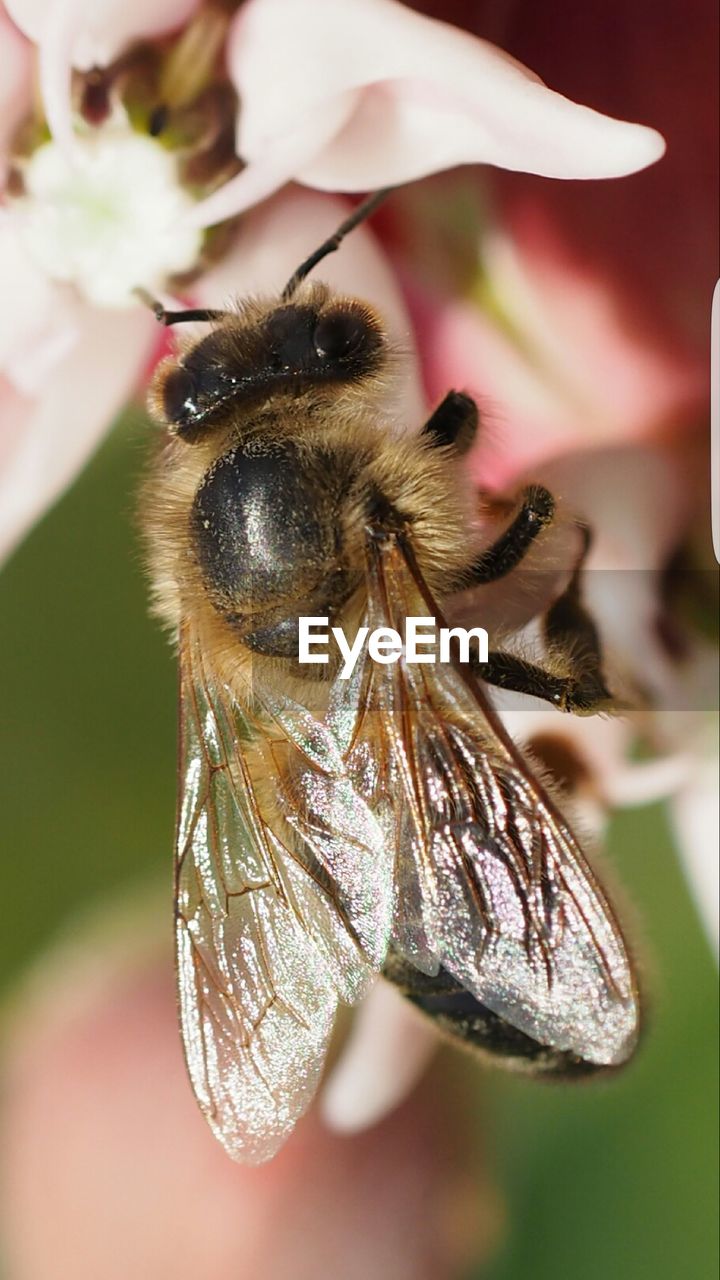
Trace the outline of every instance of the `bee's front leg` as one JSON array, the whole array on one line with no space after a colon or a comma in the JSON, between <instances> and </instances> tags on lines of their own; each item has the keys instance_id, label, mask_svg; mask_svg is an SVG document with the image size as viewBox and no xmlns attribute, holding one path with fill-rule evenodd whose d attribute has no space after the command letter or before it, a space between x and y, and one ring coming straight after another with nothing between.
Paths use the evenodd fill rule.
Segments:
<instances>
[{"instance_id":1,"label":"bee's front leg","mask_svg":"<svg viewBox=\"0 0 720 1280\"><path fill-rule=\"evenodd\" d=\"M542 621L544 637L549 648L570 654L576 663L580 663L601 679L602 657L600 639L596 626L582 599L582 573L592 540L591 532L585 524L579 523L578 528L583 538L581 550L567 587L545 614Z\"/></svg>"},{"instance_id":2,"label":"bee's front leg","mask_svg":"<svg viewBox=\"0 0 720 1280\"><path fill-rule=\"evenodd\" d=\"M434 411L423 427L422 434L431 437L431 443L435 446L453 445L459 455L465 454L473 443L477 430L479 418L477 406L473 399L465 393L450 391Z\"/></svg>"},{"instance_id":3,"label":"bee's front leg","mask_svg":"<svg viewBox=\"0 0 720 1280\"><path fill-rule=\"evenodd\" d=\"M555 500L547 489L535 483L522 491L518 511L507 529L485 550L481 553L470 570L470 585L483 585L496 581L510 573L524 558L541 532L552 523L555 513Z\"/></svg>"}]
</instances>

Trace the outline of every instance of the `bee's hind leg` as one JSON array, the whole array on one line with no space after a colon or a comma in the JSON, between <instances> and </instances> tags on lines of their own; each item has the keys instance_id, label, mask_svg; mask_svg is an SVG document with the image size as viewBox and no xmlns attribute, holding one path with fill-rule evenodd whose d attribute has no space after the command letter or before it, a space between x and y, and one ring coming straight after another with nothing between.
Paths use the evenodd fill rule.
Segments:
<instances>
[{"instance_id":1,"label":"bee's hind leg","mask_svg":"<svg viewBox=\"0 0 720 1280\"><path fill-rule=\"evenodd\" d=\"M489 652L487 664L474 663L474 669L488 683L498 687L538 697L566 711L577 714L591 714L610 709L616 704L606 685L602 667L602 654L598 631L582 600L581 575L591 542L591 533L585 525L578 524L583 539L581 551L566 589L544 614L541 625L546 646L553 656L556 672L551 672L536 664L501 650ZM508 535L522 516L522 510L507 532ZM502 543L502 538L490 551Z\"/></svg>"},{"instance_id":2,"label":"bee's hind leg","mask_svg":"<svg viewBox=\"0 0 720 1280\"><path fill-rule=\"evenodd\" d=\"M582 573L592 540L591 530L584 524L578 521L577 527L582 536L582 547L566 589L543 615L542 625L545 642L552 649L571 652L577 662L581 662L599 676L602 668L602 657L600 640L597 628L582 599Z\"/></svg>"},{"instance_id":3,"label":"bee's hind leg","mask_svg":"<svg viewBox=\"0 0 720 1280\"><path fill-rule=\"evenodd\" d=\"M574 714L587 715L610 710L614 704L612 696L606 687L600 670L583 669L576 675L571 673L559 675L549 671L539 665L502 650L489 651L487 663L473 663L473 669L487 683L500 688L536 697L548 702L562 710Z\"/></svg>"}]
</instances>

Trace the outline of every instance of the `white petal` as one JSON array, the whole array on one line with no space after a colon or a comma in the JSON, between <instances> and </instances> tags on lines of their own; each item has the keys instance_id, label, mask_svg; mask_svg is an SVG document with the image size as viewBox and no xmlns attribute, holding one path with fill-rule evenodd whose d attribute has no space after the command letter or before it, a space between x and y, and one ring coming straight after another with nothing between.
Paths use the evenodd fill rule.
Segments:
<instances>
[{"instance_id":1,"label":"white petal","mask_svg":"<svg viewBox=\"0 0 720 1280\"><path fill-rule=\"evenodd\" d=\"M106 0L25 0L5 0L5 6L16 25L32 40L40 44L47 41L49 28L55 23L72 28L73 36L71 51L72 65L81 70L87 70L95 65L106 66L131 42L164 33L182 25L198 5L197 0Z\"/></svg>"},{"instance_id":2,"label":"white petal","mask_svg":"<svg viewBox=\"0 0 720 1280\"><path fill-rule=\"evenodd\" d=\"M102 313L86 309L77 321L77 340L72 350L45 381L39 397L22 396L7 383L0 390L2 413L2 439L0 443L0 557L5 558L34 521L55 501L76 476L112 422L138 380L152 344L154 318L141 312Z\"/></svg>"},{"instance_id":3,"label":"white petal","mask_svg":"<svg viewBox=\"0 0 720 1280\"><path fill-rule=\"evenodd\" d=\"M574 817L580 819L582 829L597 840L603 836L612 809L646 805L676 794L686 783L693 767L691 752L670 750L659 758L640 763L631 760L630 753L638 729L631 718L578 717L566 714L533 698L524 698L525 708L517 708L518 695L493 690L491 698L501 713L503 721L514 740L533 751L537 750L543 761L554 748L575 762L576 774L569 799Z\"/></svg>"},{"instance_id":4,"label":"white petal","mask_svg":"<svg viewBox=\"0 0 720 1280\"><path fill-rule=\"evenodd\" d=\"M348 119L357 101L358 93L348 92L306 113L300 121L276 138L269 141L257 158L253 160L235 177L204 200L199 202L187 217L191 225L205 227L215 224L246 210L275 192L292 179L306 159L310 159L316 152ZM242 155L241 144L238 139L238 152Z\"/></svg>"},{"instance_id":5,"label":"white petal","mask_svg":"<svg viewBox=\"0 0 720 1280\"><path fill-rule=\"evenodd\" d=\"M572 103L513 69L511 80L493 90L491 74L485 75L489 91L487 102L458 101L449 89L407 81L390 81L366 88L359 107L344 130L310 164L298 170L298 179L321 189L364 190L409 181L462 164L483 164L555 178L591 179L622 176L657 160L664 150L660 137L648 128L638 140L634 132L642 127L615 121ZM517 101L502 115L505 99L511 95Z\"/></svg>"},{"instance_id":6,"label":"white petal","mask_svg":"<svg viewBox=\"0 0 720 1280\"><path fill-rule=\"evenodd\" d=\"M331 1073L321 1098L321 1110L326 1123L336 1131L352 1133L374 1124L401 1102L410 1092L423 1072L438 1043L438 1037L431 1024L415 1011L406 999L386 982L379 980L356 1014L352 1029L339 1061Z\"/></svg>"},{"instance_id":7,"label":"white petal","mask_svg":"<svg viewBox=\"0 0 720 1280\"><path fill-rule=\"evenodd\" d=\"M229 67L242 101L238 137L239 153L249 163L260 162L280 139L301 132L304 141L294 174L304 182L326 189L361 190L410 180L461 163L483 163L562 178L610 177L630 173L657 160L665 148L662 138L652 129L615 120L576 104L545 87L534 74L493 46L451 26L420 15L391 0L306 0L248 0L237 15L229 48ZM338 98L363 90L347 123L328 142L322 112L335 113ZM315 155L307 158L315 128Z\"/></svg>"},{"instance_id":8,"label":"white petal","mask_svg":"<svg viewBox=\"0 0 720 1280\"><path fill-rule=\"evenodd\" d=\"M77 164L69 163L65 150L52 140L37 148L24 168L24 197L15 201L12 212L22 246L43 271L54 280L72 282L84 298L101 307L135 307L134 289L138 286L154 291L167 276L193 268L201 246L201 232L183 222L184 215L192 205L192 197L180 186L176 159L153 138L136 133L119 123L73 138Z\"/></svg>"},{"instance_id":9,"label":"white petal","mask_svg":"<svg viewBox=\"0 0 720 1280\"><path fill-rule=\"evenodd\" d=\"M618 772L609 782L606 793L608 804L613 807L635 807L654 803L663 798L676 795L685 784L693 769L694 763L689 755L678 753L663 756L644 763L628 764L624 770Z\"/></svg>"},{"instance_id":10,"label":"white petal","mask_svg":"<svg viewBox=\"0 0 720 1280\"><path fill-rule=\"evenodd\" d=\"M720 814L718 798L718 776L719 764L716 740L699 759L695 760L689 781L676 795L670 804L670 812L686 874L709 939L717 957L719 946L719 894L718 873L720 842Z\"/></svg>"}]
</instances>

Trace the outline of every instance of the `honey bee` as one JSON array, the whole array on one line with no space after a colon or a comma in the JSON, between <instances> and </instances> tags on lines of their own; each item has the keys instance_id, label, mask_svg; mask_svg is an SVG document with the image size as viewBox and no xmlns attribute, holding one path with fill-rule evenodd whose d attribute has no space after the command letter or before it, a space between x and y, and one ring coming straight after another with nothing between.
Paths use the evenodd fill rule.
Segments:
<instances>
[{"instance_id":1,"label":"honey bee","mask_svg":"<svg viewBox=\"0 0 720 1280\"><path fill-rule=\"evenodd\" d=\"M278 297L242 300L233 311L168 311L153 302L159 320L207 322L209 332L157 366L149 406L165 432L143 493L155 605L178 641L180 672L179 794L175 870L177 966L182 1034L191 1085L212 1129L233 1158L252 1163L272 1157L312 1101L339 1003L355 1004L380 973L452 1038L514 1066L552 1075L579 1075L622 1064L636 1047L639 1019L638 985L618 924L555 798L507 733L486 690L488 684L535 694L569 712L589 713L608 703L596 631L581 601L581 572L588 534L563 589L542 619L549 669L497 649L483 662L359 662L349 680L340 678L336 664L304 666L298 656L298 618L319 615L353 635L361 624L402 631L405 618L423 616L442 624L454 593L495 581L512 571L555 519L555 501L539 484L524 490L498 539L480 546L474 493L462 462L479 426L476 404L466 393L450 392L415 437L395 432L382 410L393 353L382 319L369 304L306 278L387 193L371 196L296 272Z\"/></svg>"}]
</instances>

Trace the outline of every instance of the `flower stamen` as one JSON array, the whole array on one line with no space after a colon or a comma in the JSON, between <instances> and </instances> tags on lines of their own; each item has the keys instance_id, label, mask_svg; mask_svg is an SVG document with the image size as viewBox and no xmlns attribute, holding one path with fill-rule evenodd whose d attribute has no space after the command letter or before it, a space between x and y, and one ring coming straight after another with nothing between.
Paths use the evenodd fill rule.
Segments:
<instances>
[{"instance_id":1,"label":"flower stamen","mask_svg":"<svg viewBox=\"0 0 720 1280\"><path fill-rule=\"evenodd\" d=\"M226 238L194 226L189 215L195 204L237 173L241 166L234 149L237 97L220 64L230 15L213 5L201 8L194 20L173 40L144 41L124 52L111 65L73 74L72 147L65 136L51 134L42 115L33 114L18 129L8 188L23 248L49 278L71 284L92 304L109 307L134 306L138 287L156 293L190 279L228 243Z\"/></svg>"}]
</instances>

